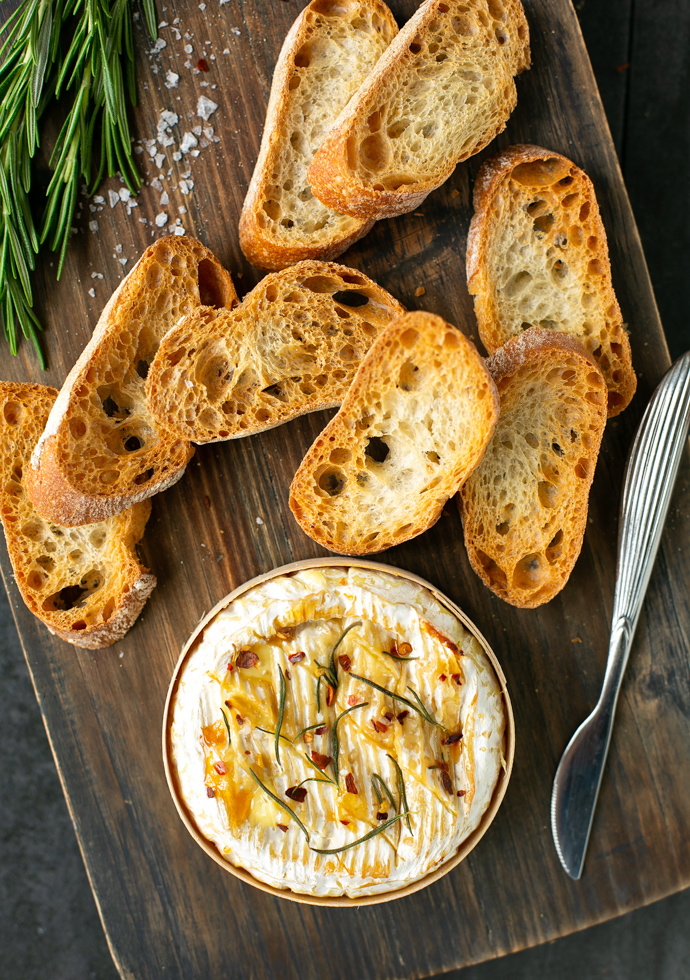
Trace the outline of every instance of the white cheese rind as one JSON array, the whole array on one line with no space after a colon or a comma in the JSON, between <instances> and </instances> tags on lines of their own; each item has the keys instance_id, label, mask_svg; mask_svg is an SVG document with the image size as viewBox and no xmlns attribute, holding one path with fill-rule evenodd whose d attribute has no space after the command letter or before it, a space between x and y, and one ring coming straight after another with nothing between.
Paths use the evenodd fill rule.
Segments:
<instances>
[{"instance_id":1,"label":"white cheese rind","mask_svg":"<svg viewBox=\"0 0 690 980\"><path fill-rule=\"evenodd\" d=\"M425 588L382 572L352 566L309 569L272 579L248 591L215 616L184 663L171 709L171 758L181 796L198 829L229 862L274 887L317 896L347 895L354 898L393 891L415 882L453 857L464 839L476 829L491 800L502 766L505 722L502 693L493 668L477 640ZM377 804L371 784L371 773L378 772L397 796L396 771L386 752L396 756L403 772L413 834L402 820L370 840L336 856L316 855L293 820L258 789L252 799L250 817L238 829L231 827L222 798L208 798L205 778L208 766L201 729L221 720L221 683L240 649L259 649L263 672L260 678L238 670L233 676L264 711L275 721L279 684L278 665L289 670L288 702L293 732L321 720L315 706L316 660L325 665L332 646L348 625L362 623L350 632L337 652L351 657L351 671L369 679L386 677L385 687L410 699L409 684L433 717L464 736L457 746L442 747L445 732L411 711L402 723L394 720L380 737L370 722L387 710L396 714L405 707L341 671L334 710L340 715L352 694L369 705L344 716L337 729L340 741L340 796L331 785L309 782L307 802L298 805L285 797L286 789L315 774L301 754L312 747L298 740L297 749L281 742L281 766L275 761L274 738L244 719L240 726L232 716L232 750L245 771L252 766L308 827L311 847L335 848L365 835L376 823ZM352 774L369 820L354 819L345 827L336 816L336 801L344 796L345 773ZM439 679L444 664L456 659L444 637L459 647L462 684ZM394 641L411 643L414 661L399 664L380 653ZM449 761L453 796L444 791L441 770L427 768L442 756ZM329 735L314 737L313 749L330 756ZM292 666L286 656L304 650L306 659ZM275 633L296 626L294 638L280 640Z\"/></svg>"}]
</instances>

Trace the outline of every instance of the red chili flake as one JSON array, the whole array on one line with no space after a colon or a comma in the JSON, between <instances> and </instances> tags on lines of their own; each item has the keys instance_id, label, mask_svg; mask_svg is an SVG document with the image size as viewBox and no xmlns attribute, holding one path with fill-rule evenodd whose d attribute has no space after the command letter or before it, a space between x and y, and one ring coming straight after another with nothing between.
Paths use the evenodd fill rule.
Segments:
<instances>
[{"instance_id":1,"label":"red chili flake","mask_svg":"<svg viewBox=\"0 0 690 980\"><path fill-rule=\"evenodd\" d=\"M377 720L372 719L372 724L378 733L386 733L388 730L388 726Z\"/></svg>"},{"instance_id":2,"label":"red chili flake","mask_svg":"<svg viewBox=\"0 0 690 980\"><path fill-rule=\"evenodd\" d=\"M453 788L451 780L449 775L446 770L442 770L441 775L443 787L448 795L453 795Z\"/></svg>"},{"instance_id":3,"label":"red chili flake","mask_svg":"<svg viewBox=\"0 0 690 980\"><path fill-rule=\"evenodd\" d=\"M451 734L442 739L442 745L448 745L453 744L459 741L463 736L462 731L455 733Z\"/></svg>"},{"instance_id":4,"label":"red chili flake","mask_svg":"<svg viewBox=\"0 0 690 980\"><path fill-rule=\"evenodd\" d=\"M225 763L221 761L214 763L214 768L218 774L222 775L227 773L227 767Z\"/></svg>"},{"instance_id":5,"label":"red chili flake","mask_svg":"<svg viewBox=\"0 0 690 980\"><path fill-rule=\"evenodd\" d=\"M394 718L394 717L393 713L389 712L384 713L384 717L387 721L392 722Z\"/></svg>"},{"instance_id":6,"label":"red chili flake","mask_svg":"<svg viewBox=\"0 0 690 980\"><path fill-rule=\"evenodd\" d=\"M466 792L465 790L458 790L456 795L459 797L464 797L464 796Z\"/></svg>"},{"instance_id":7,"label":"red chili flake","mask_svg":"<svg viewBox=\"0 0 690 980\"><path fill-rule=\"evenodd\" d=\"M287 825L281 824L277 824L277 827L282 830L280 831L287 832L288 828Z\"/></svg>"},{"instance_id":8,"label":"red chili flake","mask_svg":"<svg viewBox=\"0 0 690 980\"><path fill-rule=\"evenodd\" d=\"M360 703L360 699L358 696L354 695L349 695L347 700L348 700L348 705L353 706L357 704Z\"/></svg>"},{"instance_id":9,"label":"red chili flake","mask_svg":"<svg viewBox=\"0 0 690 980\"><path fill-rule=\"evenodd\" d=\"M214 798L215 796L215 790L212 786L208 786L206 787L207 797L210 798Z\"/></svg>"},{"instance_id":10,"label":"red chili flake","mask_svg":"<svg viewBox=\"0 0 690 980\"><path fill-rule=\"evenodd\" d=\"M236 659L237 666L244 669L250 669L256 666L259 662L259 658L257 654L250 650L241 650Z\"/></svg>"},{"instance_id":11,"label":"red chili flake","mask_svg":"<svg viewBox=\"0 0 690 980\"><path fill-rule=\"evenodd\" d=\"M208 495L204 495L204 503L207 509L211 509L211 503L210 499Z\"/></svg>"},{"instance_id":12,"label":"red chili flake","mask_svg":"<svg viewBox=\"0 0 690 980\"><path fill-rule=\"evenodd\" d=\"M398 651L397 644L395 641L393 641L389 653L392 657L399 657L400 655Z\"/></svg>"},{"instance_id":13,"label":"red chili flake","mask_svg":"<svg viewBox=\"0 0 690 980\"><path fill-rule=\"evenodd\" d=\"M314 728L314 733L318 735L322 735L326 733L327 729L327 725L322 725L315 729Z\"/></svg>"},{"instance_id":14,"label":"red chili flake","mask_svg":"<svg viewBox=\"0 0 690 980\"><path fill-rule=\"evenodd\" d=\"M284 673L285 677L287 680L291 680L291 675L289 670L287 668Z\"/></svg>"},{"instance_id":15,"label":"red chili flake","mask_svg":"<svg viewBox=\"0 0 690 980\"><path fill-rule=\"evenodd\" d=\"M198 60L196 66L198 70L204 72L208 72L209 68L208 64L204 58Z\"/></svg>"},{"instance_id":16,"label":"red chili flake","mask_svg":"<svg viewBox=\"0 0 690 980\"><path fill-rule=\"evenodd\" d=\"M349 820L341 820L340 822L345 826L349 826L350 822Z\"/></svg>"},{"instance_id":17,"label":"red chili flake","mask_svg":"<svg viewBox=\"0 0 690 980\"><path fill-rule=\"evenodd\" d=\"M456 673L452 675L452 680L458 685L462 685L463 681L462 679L462 675L460 673Z\"/></svg>"},{"instance_id":18,"label":"red chili flake","mask_svg":"<svg viewBox=\"0 0 690 980\"><path fill-rule=\"evenodd\" d=\"M341 655L338 659L341 667L343 671L348 672L351 670L352 662L350 657L346 655Z\"/></svg>"},{"instance_id":19,"label":"red chili flake","mask_svg":"<svg viewBox=\"0 0 690 980\"><path fill-rule=\"evenodd\" d=\"M307 794L307 788L294 786L287 789L285 793L286 796L297 803L302 803L305 801Z\"/></svg>"},{"instance_id":20,"label":"red chili flake","mask_svg":"<svg viewBox=\"0 0 690 980\"><path fill-rule=\"evenodd\" d=\"M403 642L399 648L399 654L402 656L408 656L412 653L412 649L413 649L411 644L407 642Z\"/></svg>"},{"instance_id":21,"label":"red chili flake","mask_svg":"<svg viewBox=\"0 0 690 980\"><path fill-rule=\"evenodd\" d=\"M437 763L437 768L447 773L448 773L449 770L449 766L448 762L442 761Z\"/></svg>"},{"instance_id":22,"label":"red chili flake","mask_svg":"<svg viewBox=\"0 0 690 980\"><path fill-rule=\"evenodd\" d=\"M245 754L248 755L252 754L251 753L250 750L245 750Z\"/></svg>"},{"instance_id":23,"label":"red chili flake","mask_svg":"<svg viewBox=\"0 0 690 980\"><path fill-rule=\"evenodd\" d=\"M322 771L326 769L328 765L332 762L331 756L323 755L313 750L312 751L311 756L312 760L318 768Z\"/></svg>"},{"instance_id":24,"label":"red chili flake","mask_svg":"<svg viewBox=\"0 0 690 980\"><path fill-rule=\"evenodd\" d=\"M226 700L224 703L228 708L232 709L232 704L230 700Z\"/></svg>"},{"instance_id":25,"label":"red chili flake","mask_svg":"<svg viewBox=\"0 0 690 980\"><path fill-rule=\"evenodd\" d=\"M406 709L397 714L397 719L401 724L403 723L405 718L409 715L409 711Z\"/></svg>"},{"instance_id":26,"label":"red chili flake","mask_svg":"<svg viewBox=\"0 0 690 980\"><path fill-rule=\"evenodd\" d=\"M228 663L227 666L227 671L231 671L234 669L234 665L232 663Z\"/></svg>"},{"instance_id":27,"label":"red chili flake","mask_svg":"<svg viewBox=\"0 0 690 980\"><path fill-rule=\"evenodd\" d=\"M239 726L243 725L244 721L243 717L240 714L236 715L236 721Z\"/></svg>"},{"instance_id":28,"label":"red chili flake","mask_svg":"<svg viewBox=\"0 0 690 980\"><path fill-rule=\"evenodd\" d=\"M354 794L358 795L358 791L352 774L348 773L346 776L346 789L348 793Z\"/></svg>"},{"instance_id":29,"label":"red chili flake","mask_svg":"<svg viewBox=\"0 0 690 980\"><path fill-rule=\"evenodd\" d=\"M439 675L439 679L442 683L443 682L447 680L447 676L443 673Z\"/></svg>"},{"instance_id":30,"label":"red chili flake","mask_svg":"<svg viewBox=\"0 0 690 980\"><path fill-rule=\"evenodd\" d=\"M303 651L299 651L292 654L288 655L288 659L291 664L295 664L305 659L305 654Z\"/></svg>"},{"instance_id":31,"label":"red chili flake","mask_svg":"<svg viewBox=\"0 0 690 980\"><path fill-rule=\"evenodd\" d=\"M329 708L333 703L335 696L335 689L329 684L327 686L326 703Z\"/></svg>"},{"instance_id":32,"label":"red chili flake","mask_svg":"<svg viewBox=\"0 0 690 980\"><path fill-rule=\"evenodd\" d=\"M388 812L377 812L376 816L376 820L383 821L388 819Z\"/></svg>"}]
</instances>

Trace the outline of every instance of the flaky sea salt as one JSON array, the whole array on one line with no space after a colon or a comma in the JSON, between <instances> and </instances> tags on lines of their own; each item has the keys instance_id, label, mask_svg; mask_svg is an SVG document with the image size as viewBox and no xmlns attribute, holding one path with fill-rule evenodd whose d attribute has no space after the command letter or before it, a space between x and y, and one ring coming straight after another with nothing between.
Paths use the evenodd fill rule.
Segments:
<instances>
[{"instance_id":1,"label":"flaky sea salt","mask_svg":"<svg viewBox=\"0 0 690 980\"><path fill-rule=\"evenodd\" d=\"M187 196L194 187L194 183L190 180L183 179L179 181L178 186L179 189L183 195Z\"/></svg>"},{"instance_id":2,"label":"flaky sea salt","mask_svg":"<svg viewBox=\"0 0 690 980\"><path fill-rule=\"evenodd\" d=\"M95 290L93 287L88 290L88 294L94 299L96 295Z\"/></svg>"},{"instance_id":3,"label":"flaky sea salt","mask_svg":"<svg viewBox=\"0 0 690 980\"><path fill-rule=\"evenodd\" d=\"M190 150L198 145L198 141L195 135L190 132L185 132L183 135L182 140L179 146L180 151L184 154L189 152Z\"/></svg>"},{"instance_id":4,"label":"flaky sea salt","mask_svg":"<svg viewBox=\"0 0 690 980\"><path fill-rule=\"evenodd\" d=\"M174 235L179 236L184 236L186 233L185 229L179 226L174 228Z\"/></svg>"},{"instance_id":5,"label":"flaky sea salt","mask_svg":"<svg viewBox=\"0 0 690 980\"><path fill-rule=\"evenodd\" d=\"M167 192L163 192L160 199L160 205L163 206L167 206L169 203L169 196Z\"/></svg>"},{"instance_id":6,"label":"flaky sea salt","mask_svg":"<svg viewBox=\"0 0 690 980\"><path fill-rule=\"evenodd\" d=\"M153 47L150 51L151 54L157 54L161 51L167 47L167 43L163 38L158 38Z\"/></svg>"},{"instance_id":7,"label":"flaky sea salt","mask_svg":"<svg viewBox=\"0 0 690 980\"><path fill-rule=\"evenodd\" d=\"M205 121L208 121L210 117L217 109L218 105L203 95L199 97L197 105L197 115Z\"/></svg>"},{"instance_id":8,"label":"flaky sea salt","mask_svg":"<svg viewBox=\"0 0 690 980\"><path fill-rule=\"evenodd\" d=\"M93 220L89 222L89 228L92 233L97 233L99 230L99 223L97 220Z\"/></svg>"},{"instance_id":9,"label":"flaky sea salt","mask_svg":"<svg viewBox=\"0 0 690 980\"><path fill-rule=\"evenodd\" d=\"M170 70L166 72L166 76L165 87L168 89L172 89L178 86L179 79L180 75Z\"/></svg>"},{"instance_id":10,"label":"flaky sea salt","mask_svg":"<svg viewBox=\"0 0 690 980\"><path fill-rule=\"evenodd\" d=\"M192 54L193 52L193 46L190 44L188 44L184 46L184 52L187 54Z\"/></svg>"},{"instance_id":11,"label":"flaky sea salt","mask_svg":"<svg viewBox=\"0 0 690 980\"><path fill-rule=\"evenodd\" d=\"M113 208L120 202L120 197L118 192L109 189L108 194L108 199L110 207Z\"/></svg>"},{"instance_id":12,"label":"flaky sea salt","mask_svg":"<svg viewBox=\"0 0 690 980\"><path fill-rule=\"evenodd\" d=\"M95 272L91 272L91 278L94 279L104 280L104 275L98 272L93 271Z\"/></svg>"},{"instance_id":13,"label":"flaky sea salt","mask_svg":"<svg viewBox=\"0 0 690 980\"><path fill-rule=\"evenodd\" d=\"M128 202L131 196L131 192L128 188L124 187L119 189L119 194L120 200L124 202Z\"/></svg>"},{"instance_id":14,"label":"flaky sea salt","mask_svg":"<svg viewBox=\"0 0 690 980\"><path fill-rule=\"evenodd\" d=\"M168 214L160 212L156 217L155 222L156 226L160 228L164 227L168 221Z\"/></svg>"}]
</instances>

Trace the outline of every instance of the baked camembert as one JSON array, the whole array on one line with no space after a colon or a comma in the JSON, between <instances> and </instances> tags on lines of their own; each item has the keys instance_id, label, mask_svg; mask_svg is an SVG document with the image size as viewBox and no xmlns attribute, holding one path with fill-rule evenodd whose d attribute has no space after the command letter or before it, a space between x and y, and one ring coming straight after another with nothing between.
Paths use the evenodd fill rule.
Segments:
<instances>
[{"instance_id":1,"label":"baked camembert","mask_svg":"<svg viewBox=\"0 0 690 980\"><path fill-rule=\"evenodd\" d=\"M421 879L453 857L488 808L503 764L505 713L500 685L488 658L476 638L426 588L394 575L356 565L311 568L267 580L238 596L207 624L183 663L170 709L169 740L171 767L181 798L199 833L216 847L224 859L271 886L313 896L363 896L395 891Z\"/></svg>"}]
</instances>

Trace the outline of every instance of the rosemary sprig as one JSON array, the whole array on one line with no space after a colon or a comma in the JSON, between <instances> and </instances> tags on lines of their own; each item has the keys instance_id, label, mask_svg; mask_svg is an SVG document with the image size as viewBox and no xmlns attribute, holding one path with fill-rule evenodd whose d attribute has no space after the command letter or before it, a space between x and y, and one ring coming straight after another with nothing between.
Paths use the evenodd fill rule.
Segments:
<instances>
[{"instance_id":1,"label":"rosemary sprig","mask_svg":"<svg viewBox=\"0 0 690 980\"><path fill-rule=\"evenodd\" d=\"M292 809L262 783L258 777L250 767L248 770L251 776L264 792L277 804L292 817L305 835L309 842L309 833L307 829Z\"/></svg>"},{"instance_id":2,"label":"rosemary sprig","mask_svg":"<svg viewBox=\"0 0 690 980\"><path fill-rule=\"evenodd\" d=\"M400 796L400 809L406 813L406 823L409 831L412 835L412 831L409 808L407 802L404 779L402 771L396 759L387 752L387 756L391 761L396 769L398 784L398 789Z\"/></svg>"},{"instance_id":3,"label":"rosemary sprig","mask_svg":"<svg viewBox=\"0 0 690 980\"><path fill-rule=\"evenodd\" d=\"M407 657L395 654L391 652L382 649L381 652L392 659L397 662L405 662L414 661L420 659L419 657L415 656L409 656Z\"/></svg>"},{"instance_id":4,"label":"rosemary sprig","mask_svg":"<svg viewBox=\"0 0 690 980\"><path fill-rule=\"evenodd\" d=\"M286 683L282 668L278 666L280 681L279 708L275 737L275 749L276 761L280 766L280 755L279 751L280 743L280 735L282 727L285 709L286 693Z\"/></svg>"},{"instance_id":5,"label":"rosemary sprig","mask_svg":"<svg viewBox=\"0 0 690 980\"><path fill-rule=\"evenodd\" d=\"M341 634L334 645L330 653L328 666L323 666L317 661L314 663L320 668L322 672L317 683L317 706L320 711L320 702L319 695L321 678L325 677L330 686L335 690L338 686L338 673L335 661L335 653L345 637L351 630L358 626L362 625L361 621L357 621L345 629Z\"/></svg>"},{"instance_id":6,"label":"rosemary sprig","mask_svg":"<svg viewBox=\"0 0 690 980\"><path fill-rule=\"evenodd\" d=\"M323 854L336 854L350 849L360 844L365 842L383 832L407 814L401 811L395 816L358 839L340 847L331 849L322 849L309 846L310 850Z\"/></svg>"},{"instance_id":7,"label":"rosemary sprig","mask_svg":"<svg viewBox=\"0 0 690 980\"><path fill-rule=\"evenodd\" d=\"M377 799L379 807L383 801L382 791L388 799L395 812L398 812L398 807L389 788L383 779L377 772L371 775L372 787Z\"/></svg>"},{"instance_id":8,"label":"rosemary sprig","mask_svg":"<svg viewBox=\"0 0 690 980\"><path fill-rule=\"evenodd\" d=\"M407 689L415 697L417 704L413 702L401 695L394 693L370 680L366 678L351 672L350 676L363 682L387 696L404 704L422 716L427 721L434 726L439 727L444 731L448 731L442 724L434 719L430 714L419 697L408 684Z\"/></svg>"},{"instance_id":9,"label":"rosemary sprig","mask_svg":"<svg viewBox=\"0 0 690 980\"><path fill-rule=\"evenodd\" d=\"M232 745L231 738L231 734L230 730L229 725L225 711L221 707L221 713L225 726L227 734L228 740L228 746Z\"/></svg>"},{"instance_id":10,"label":"rosemary sprig","mask_svg":"<svg viewBox=\"0 0 690 980\"><path fill-rule=\"evenodd\" d=\"M309 758L306 753L302 753L302 755L307 764L313 768L323 776L325 777L326 781L332 784L337 785L334 781ZM286 736L280 734L279 737L288 744L297 749L293 741ZM256 730L257 730L275 737L275 732L256 726Z\"/></svg>"},{"instance_id":11,"label":"rosemary sprig","mask_svg":"<svg viewBox=\"0 0 690 980\"><path fill-rule=\"evenodd\" d=\"M352 706L344 711L336 718L331 731L332 766L334 774L336 785L339 785L339 756L340 746L337 731L338 725L342 718L353 711L363 707L368 706L368 702L364 702Z\"/></svg>"},{"instance_id":12,"label":"rosemary sprig","mask_svg":"<svg viewBox=\"0 0 690 980\"><path fill-rule=\"evenodd\" d=\"M308 777L299 783L295 788L299 788L306 783L312 781L334 785L332 780L328 779L329 778L324 779L320 779L316 777Z\"/></svg>"}]
</instances>

